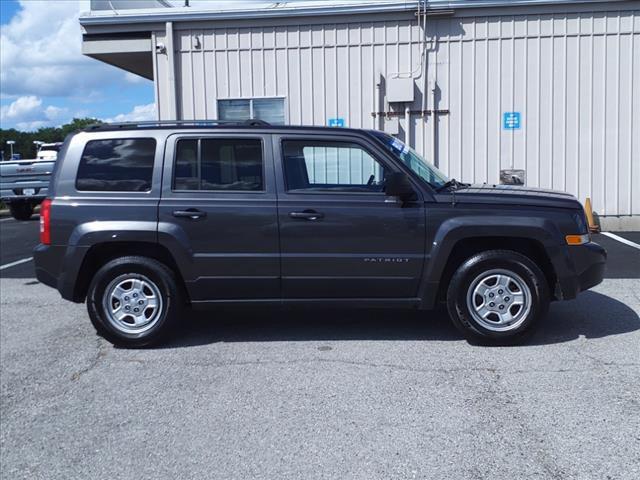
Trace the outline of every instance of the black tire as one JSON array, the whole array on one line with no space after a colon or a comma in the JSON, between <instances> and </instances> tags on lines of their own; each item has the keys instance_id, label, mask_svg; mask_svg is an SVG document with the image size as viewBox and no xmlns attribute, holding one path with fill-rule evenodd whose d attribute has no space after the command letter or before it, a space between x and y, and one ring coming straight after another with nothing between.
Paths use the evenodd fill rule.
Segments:
<instances>
[{"instance_id":1,"label":"black tire","mask_svg":"<svg viewBox=\"0 0 640 480\"><path fill-rule=\"evenodd\" d=\"M184 296L173 272L161 262L146 257L136 256L115 258L105 264L94 276L90 284L87 296L87 308L92 323L98 334L115 345L123 347L142 347L156 345L167 339L179 321L184 305ZM122 324L117 328L118 322L111 320L107 309L105 297L108 288L116 281L126 281L128 278L142 280L156 288L161 300L161 306L157 315L149 328L143 332L135 332L123 331Z\"/></svg>"},{"instance_id":2,"label":"black tire","mask_svg":"<svg viewBox=\"0 0 640 480\"><path fill-rule=\"evenodd\" d=\"M24 202L18 203L11 203L9 206L10 212L13 218L20 221L24 221L29 220L32 216L34 211L34 207L32 204Z\"/></svg>"},{"instance_id":3,"label":"black tire","mask_svg":"<svg viewBox=\"0 0 640 480\"><path fill-rule=\"evenodd\" d=\"M466 260L454 273L447 291L447 309L454 325L471 343L487 345L512 345L524 342L534 331L542 317L547 313L549 305L549 288L544 274L529 258L517 252L506 250L493 250L479 253ZM508 286L517 293L511 295L511 302L518 293L517 283L522 280L527 288L523 288L523 298L529 297L529 302L524 301L526 306L511 305L503 300L510 298L508 292L498 298L499 285L491 285L494 276L501 275L501 271L511 274L516 281ZM476 318L482 316L472 312L469 305L478 307L492 305L492 309L503 307L502 311L490 312L484 320L484 324ZM490 286L486 297L471 293L480 282ZM511 323L499 324L500 314L511 311L516 319ZM493 295L495 302L486 304L488 295ZM483 283L484 278L489 283Z\"/></svg>"}]
</instances>

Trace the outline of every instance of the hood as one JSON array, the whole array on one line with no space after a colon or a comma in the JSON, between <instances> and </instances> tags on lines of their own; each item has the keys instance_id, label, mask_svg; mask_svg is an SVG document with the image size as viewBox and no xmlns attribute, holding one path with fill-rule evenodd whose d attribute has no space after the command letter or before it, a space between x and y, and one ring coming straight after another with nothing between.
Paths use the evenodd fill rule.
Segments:
<instances>
[{"instance_id":1,"label":"hood","mask_svg":"<svg viewBox=\"0 0 640 480\"><path fill-rule=\"evenodd\" d=\"M476 184L466 188L452 192L446 194L448 201L454 194L456 203L492 204L501 205L512 205L535 206L566 208L574 209L582 207L574 196L565 192L523 186L507 185Z\"/></svg>"}]
</instances>

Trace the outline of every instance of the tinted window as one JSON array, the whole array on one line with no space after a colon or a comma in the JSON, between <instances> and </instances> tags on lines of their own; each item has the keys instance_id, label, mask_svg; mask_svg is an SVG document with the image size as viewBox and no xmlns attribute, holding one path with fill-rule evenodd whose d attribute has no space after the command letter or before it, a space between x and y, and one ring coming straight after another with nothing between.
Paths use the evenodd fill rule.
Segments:
<instances>
[{"instance_id":1,"label":"tinted window","mask_svg":"<svg viewBox=\"0 0 640 480\"><path fill-rule=\"evenodd\" d=\"M141 192L150 191L153 171L156 143L155 139L147 138L139 139L116 139L89 141L85 147L79 166L76 182L76 189L82 191L120 191Z\"/></svg>"},{"instance_id":2,"label":"tinted window","mask_svg":"<svg viewBox=\"0 0 640 480\"><path fill-rule=\"evenodd\" d=\"M212 190L235 191L263 191L263 168L262 145L261 141L256 139L184 139L177 142L174 179L174 190Z\"/></svg>"},{"instance_id":3,"label":"tinted window","mask_svg":"<svg viewBox=\"0 0 640 480\"><path fill-rule=\"evenodd\" d=\"M283 141L284 164L288 190L367 192L379 192L383 190L385 172L383 166L366 151L356 144L341 142L296 141Z\"/></svg>"}]
</instances>

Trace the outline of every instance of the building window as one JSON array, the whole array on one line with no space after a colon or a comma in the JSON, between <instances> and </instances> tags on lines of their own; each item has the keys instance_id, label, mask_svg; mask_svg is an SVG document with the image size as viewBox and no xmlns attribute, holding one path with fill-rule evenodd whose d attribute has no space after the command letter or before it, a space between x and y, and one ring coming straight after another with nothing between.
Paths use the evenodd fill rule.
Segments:
<instances>
[{"instance_id":1,"label":"building window","mask_svg":"<svg viewBox=\"0 0 640 480\"><path fill-rule=\"evenodd\" d=\"M246 99L218 100L218 116L220 120L245 121L245 120L254 119L262 120L274 125L285 125L285 103L284 98L257 98L255 99Z\"/></svg>"},{"instance_id":2,"label":"building window","mask_svg":"<svg viewBox=\"0 0 640 480\"><path fill-rule=\"evenodd\" d=\"M81 157L76 180L76 187L78 191L108 191L131 192L147 192L151 190L151 186L156 146L156 140L152 138L139 138L135 139L113 139L88 141Z\"/></svg>"},{"instance_id":3,"label":"building window","mask_svg":"<svg viewBox=\"0 0 640 480\"><path fill-rule=\"evenodd\" d=\"M366 151L356 144L343 142L284 140L282 144L284 165L288 191L350 192L382 192L384 186L385 168Z\"/></svg>"},{"instance_id":4,"label":"building window","mask_svg":"<svg viewBox=\"0 0 640 480\"><path fill-rule=\"evenodd\" d=\"M174 171L174 190L239 191L263 191L263 166L262 143L259 139L217 139L182 139L177 142L176 155Z\"/></svg>"}]
</instances>

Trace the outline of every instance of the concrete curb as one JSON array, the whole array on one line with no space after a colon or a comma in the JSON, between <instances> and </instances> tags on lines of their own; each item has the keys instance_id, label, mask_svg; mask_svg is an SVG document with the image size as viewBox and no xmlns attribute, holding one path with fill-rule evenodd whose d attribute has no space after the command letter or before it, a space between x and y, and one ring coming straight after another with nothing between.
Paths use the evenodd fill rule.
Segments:
<instances>
[{"instance_id":1,"label":"concrete curb","mask_svg":"<svg viewBox=\"0 0 640 480\"><path fill-rule=\"evenodd\" d=\"M634 215L632 216L623 216L619 217L607 216L599 216L596 221L599 223L602 231L619 232L640 231L640 216Z\"/></svg>"}]
</instances>

